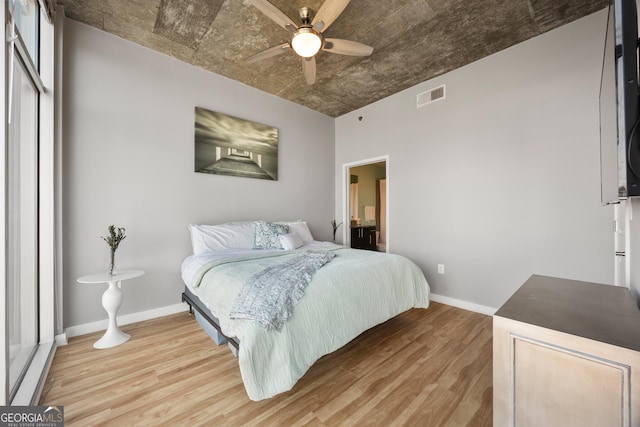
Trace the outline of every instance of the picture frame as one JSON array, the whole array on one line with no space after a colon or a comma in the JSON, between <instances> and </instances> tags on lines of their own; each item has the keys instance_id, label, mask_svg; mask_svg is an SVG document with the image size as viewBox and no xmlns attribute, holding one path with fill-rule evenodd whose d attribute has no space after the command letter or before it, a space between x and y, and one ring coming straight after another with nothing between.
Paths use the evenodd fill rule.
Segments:
<instances>
[{"instance_id":1,"label":"picture frame","mask_svg":"<svg viewBox=\"0 0 640 427\"><path fill-rule=\"evenodd\" d=\"M199 107L195 107L195 135L194 139L195 147L194 171L200 173L242 177L278 181L278 150L279 134L277 128L267 125L209 110Z\"/></svg>"}]
</instances>

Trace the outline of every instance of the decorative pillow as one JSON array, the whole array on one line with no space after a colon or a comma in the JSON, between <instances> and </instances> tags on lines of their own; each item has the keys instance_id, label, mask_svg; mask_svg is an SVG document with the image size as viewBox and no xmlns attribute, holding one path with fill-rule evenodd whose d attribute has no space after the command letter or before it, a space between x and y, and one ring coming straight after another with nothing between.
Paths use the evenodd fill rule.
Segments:
<instances>
[{"instance_id":1,"label":"decorative pillow","mask_svg":"<svg viewBox=\"0 0 640 427\"><path fill-rule=\"evenodd\" d=\"M297 220L299 221L279 221L278 224L288 225L290 232L296 232L303 242L304 243L308 243L314 240L314 239L309 229L306 221Z\"/></svg>"},{"instance_id":2,"label":"decorative pillow","mask_svg":"<svg viewBox=\"0 0 640 427\"><path fill-rule=\"evenodd\" d=\"M254 229L254 249L283 249L278 236L286 234L290 231L287 225L261 221L253 223Z\"/></svg>"},{"instance_id":3,"label":"decorative pillow","mask_svg":"<svg viewBox=\"0 0 640 427\"><path fill-rule=\"evenodd\" d=\"M304 245L304 243L296 232L291 232L285 235L280 235L279 238L281 244L284 250L289 250L296 249Z\"/></svg>"},{"instance_id":4,"label":"decorative pillow","mask_svg":"<svg viewBox=\"0 0 640 427\"><path fill-rule=\"evenodd\" d=\"M193 252L196 255L209 251L233 249L252 249L254 242L254 231L252 223L248 222L246 223L233 223L217 225L200 225L190 224L189 227L191 237Z\"/></svg>"}]
</instances>

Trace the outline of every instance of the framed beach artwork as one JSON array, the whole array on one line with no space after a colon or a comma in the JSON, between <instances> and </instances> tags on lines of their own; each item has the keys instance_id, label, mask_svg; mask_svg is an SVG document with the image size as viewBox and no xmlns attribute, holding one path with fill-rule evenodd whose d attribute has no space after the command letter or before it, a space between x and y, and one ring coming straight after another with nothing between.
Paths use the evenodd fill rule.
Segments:
<instances>
[{"instance_id":1,"label":"framed beach artwork","mask_svg":"<svg viewBox=\"0 0 640 427\"><path fill-rule=\"evenodd\" d=\"M272 180L278 180L278 129L270 126L212 111L199 107L195 107L195 172Z\"/></svg>"}]
</instances>

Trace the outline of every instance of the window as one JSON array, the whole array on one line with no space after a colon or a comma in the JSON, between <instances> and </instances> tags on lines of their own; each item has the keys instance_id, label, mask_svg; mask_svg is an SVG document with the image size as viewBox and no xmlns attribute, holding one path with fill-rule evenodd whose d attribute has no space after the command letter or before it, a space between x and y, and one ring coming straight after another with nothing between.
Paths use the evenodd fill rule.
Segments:
<instances>
[{"instance_id":1,"label":"window","mask_svg":"<svg viewBox=\"0 0 640 427\"><path fill-rule=\"evenodd\" d=\"M15 60L13 70L12 119L9 125L9 135L7 151L7 195L8 199L7 222L7 276L8 296L10 360L10 391L15 388L36 347L37 341L37 287L38 273L37 198L38 194L37 157L37 116L38 94L20 61Z\"/></svg>"},{"instance_id":2,"label":"window","mask_svg":"<svg viewBox=\"0 0 640 427\"><path fill-rule=\"evenodd\" d=\"M8 370L9 402L15 396L38 348L39 338L38 298L39 294L39 257L40 247L39 228L39 150L40 96L43 86L37 69L39 62L39 7L36 0L9 0L8 9L15 25L15 37L12 48L6 53L10 68L8 89L9 107L7 118L8 138L6 142L6 256L7 323L9 355Z\"/></svg>"},{"instance_id":3,"label":"window","mask_svg":"<svg viewBox=\"0 0 640 427\"><path fill-rule=\"evenodd\" d=\"M39 47L38 43L39 35L39 7L35 0L9 0L9 9L15 21L16 28L19 33L32 61L36 68L38 68L39 62Z\"/></svg>"}]
</instances>

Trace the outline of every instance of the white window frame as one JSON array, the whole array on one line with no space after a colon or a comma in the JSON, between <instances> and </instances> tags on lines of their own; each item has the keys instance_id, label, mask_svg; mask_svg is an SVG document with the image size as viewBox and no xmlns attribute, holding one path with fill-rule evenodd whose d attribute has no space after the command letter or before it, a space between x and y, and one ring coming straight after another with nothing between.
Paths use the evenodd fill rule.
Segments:
<instances>
[{"instance_id":1,"label":"white window frame","mask_svg":"<svg viewBox=\"0 0 640 427\"><path fill-rule=\"evenodd\" d=\"M33 80L40 91L39 102L39 278L38 298L39 338L36 353L13 399L9 403L9 362L8 355L9 335L7 325L6 247L0 244L0 272L2 293L0 291L0 314L5 320L3 333L0 333L0 344L3 350L0 354L0 380L3 384L0 388L0 406L37 405L55 349L56 313L61 310L60 293L56 294L56 276L60 274L57 267L62 264L56 258L56 189L59 184L59 172L56 167L57 155L55 141L56 137L55 122L60 119L54 115L56 102L54 88L59 76L55 71L56 53L55 47L61 45L56 37L54 22L49 22L43 7L40 7L39 56L40 73L36 72ZM3 65L0 69L5 84L0 87L5 102L0 104L0 111L5 119L3 123L3 138L5 148L8 139L7 108L8 90L8 69L9 59L12 53L6 40L0 48L0 56L3 60ZM0 209L0 241L6 241L6 193L5 188L7 180L6 160L6 150L0 150L0 193L3 209ZM31 75L36 70L24 45L19 38L14 45L23 58L26 67ZM0 8L0 21L5 29L10 21L8 2L4 2L4 7Z\"/></svg>"}]
</instances>

